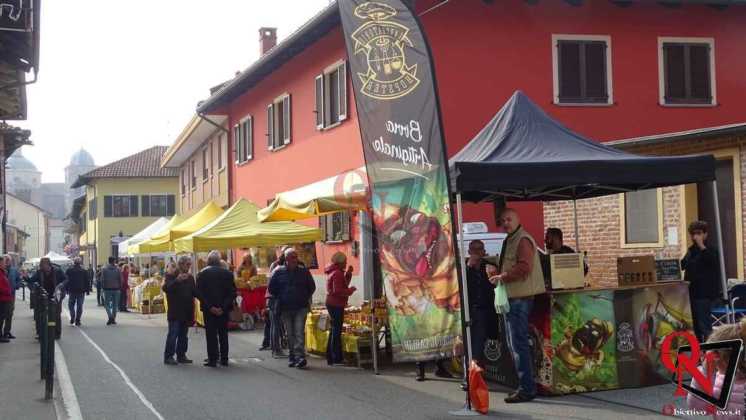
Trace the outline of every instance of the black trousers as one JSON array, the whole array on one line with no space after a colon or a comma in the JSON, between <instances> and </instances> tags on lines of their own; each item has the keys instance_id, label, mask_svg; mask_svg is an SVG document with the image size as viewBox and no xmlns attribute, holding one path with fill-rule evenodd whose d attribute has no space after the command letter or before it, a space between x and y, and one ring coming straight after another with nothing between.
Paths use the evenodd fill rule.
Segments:
<instances>
[{"instance_id":1,"label":"black trousers","mask_svg":"<svg viewBox=\"0 0 746 420\"><path fill-rule=\"evenodd\" d=\"M344 313L344 308L326 305L329 314L331 327L328 338L326 356L328 364L339 363L343 362L342 341L342 332Z\"/></svg>"},{"instance_id":2,"label":"black trousers","mask_svg":"<svg viewBox=\"0 0 746 420\"><path fill-rule=\"evenodd\" d=\"M205 330L207 346L208 360L211 362L224 361L228 361L229 355L228 332L227 333L228 315L218 316L214 316L208 312L204 312Z\"/></svg>"},{"instance_id":3,"label":"black trousers","mask_svg":"<svg viewBox=\"0 0 746 420\"><path fill-rule=\"evenodd\" d=\"M471 337L472 355L475 360L481 364L486 362L486 358L484 354L485 345L487 340L497 338L497 315L494 308L483 308L473 307L470 309L471 327Z\"/></svg>"}]
</instances>

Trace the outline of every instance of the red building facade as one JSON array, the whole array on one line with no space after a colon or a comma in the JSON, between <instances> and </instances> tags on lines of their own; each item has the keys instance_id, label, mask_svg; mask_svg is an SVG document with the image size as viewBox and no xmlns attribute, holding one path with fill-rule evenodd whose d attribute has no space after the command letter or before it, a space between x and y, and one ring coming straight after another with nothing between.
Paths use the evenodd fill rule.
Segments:
<instances>
[{"instance_id":1,"label":"red building facade","mask_svg":"<svg viewBox=\"0 0 746 420\"><path fill-rule=\"evenodd\" d=\"M718 126L746 121L743 97L746 92L746 6L689 5L618 1L498 1L467 0L451 1L420 0L416 5L432 48L449 156L457 152L472 138L516 90L523 90L530 98L571 129L600 142ZM199 107L202 113L228 115L229 128L251 119L244 138L240 131L230 130L233 156L230 177L232 201L242 196L262 206L276 195L364 165L352 90L348 74L344 91L347 106L335 113L347 118L317 127L317 76L334 71L346 58L336 5L332 5L267 53L257 63L226 84ZM536 236L541 238L545 222L541 204L520 205L525 226ZM466 207L465 221L485 221L495 230L492 206L482 205ZM339 248L350 253L350 243L316 247L320 262L324 262ZM249 152L236 156L236 136ZM274 148L269 150L268 133L274 137ZM356 238L354 217L351 239Z\"/></svg>"}]
</instances>

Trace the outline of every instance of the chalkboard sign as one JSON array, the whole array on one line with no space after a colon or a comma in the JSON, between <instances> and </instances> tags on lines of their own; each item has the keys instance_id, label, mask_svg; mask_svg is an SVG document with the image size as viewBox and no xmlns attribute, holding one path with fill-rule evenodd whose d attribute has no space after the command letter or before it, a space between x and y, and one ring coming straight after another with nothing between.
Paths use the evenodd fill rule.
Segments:
<instances>
[{"instance_id":1,"label":"chalkboard sign","mask_svg":"<svg viewBox=\"0 0 746 420\"><path fill-rule=\"evenodd\" d=\"M681 271L678 259L664 259L655 261L657 274L657 281L661 282L668 281L676 281L681 280Z\"/></svg>"},{"instance_id":2,"label":"chalkboard sign","mask_svg":"<svg viewBox=\"0 0 746 420\"><path fill-rule=\"evenodd\" d=\"M28 32L32 30L30 15L31 9L31 0L0 0L0 30L9 31L15 31Z\"/></svg>"}]
</instances>

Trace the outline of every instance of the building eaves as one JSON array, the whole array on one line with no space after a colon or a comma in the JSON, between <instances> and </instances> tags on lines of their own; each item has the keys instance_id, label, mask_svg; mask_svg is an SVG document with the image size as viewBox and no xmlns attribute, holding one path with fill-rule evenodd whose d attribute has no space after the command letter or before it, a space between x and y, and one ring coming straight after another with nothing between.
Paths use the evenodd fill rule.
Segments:
<instances>
[{"instance_id":1,"label":"building eaves","mask_svg":"<svg viewBox=\"0 0 746 420\"><path fill-rule=\"evenodd\" d=\"M606 142L603 144L622 149L627 147L644 146L663 144L694 139L707 139L726 136L746 135L746 122L733 124L682 131L632 138L623 139Z\"/></svg>"},{"instance_id":2,"label":"building eaves","mask_svg":"<svg viewBox=\"0 0 746 420\"><path fill-rule=\"evenodd\" d=\"M146 178L177 177L178 173L176 168L162 168L160 164L163 156L168 147L166 146L155 146L119 160L92 170L78 177L70 188L76 188L86 185L95 179L106 178Z\"/></svg>"}]
</instances>

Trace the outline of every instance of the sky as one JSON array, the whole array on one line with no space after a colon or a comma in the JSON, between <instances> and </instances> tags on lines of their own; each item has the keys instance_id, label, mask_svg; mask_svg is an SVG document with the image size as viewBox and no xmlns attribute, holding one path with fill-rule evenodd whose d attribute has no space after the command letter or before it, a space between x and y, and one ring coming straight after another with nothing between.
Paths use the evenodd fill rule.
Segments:
<instances>
[{"instance_id":1,"label":"sky","mask_svg":"<svg viewBox=\"0 0 746 420\"><path fill-rule=\"evenodd\" d=\"M155 145L170 145L193 115L198 102L209 97L209 88L231 78L259 58L259 27L276 27L281 41L331 2L326 0L50 0L42 3L39 81L28 87L28 120L17 124L32 131L33 146L24 146L23 152L42 172L42 182L64 182L64 170L72 154L82 147L91 153L97 165L109 163Z\"/></svg>"}]
</instances>

